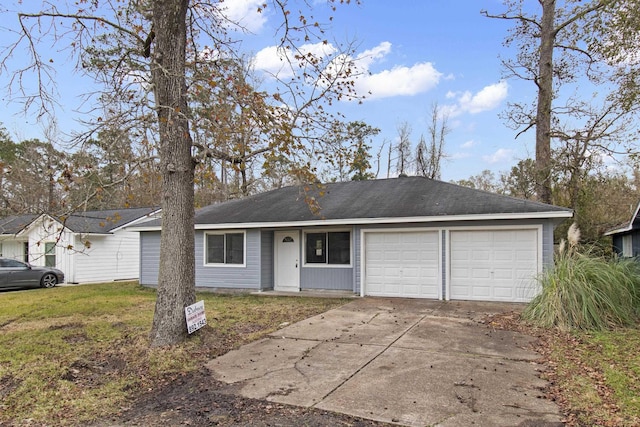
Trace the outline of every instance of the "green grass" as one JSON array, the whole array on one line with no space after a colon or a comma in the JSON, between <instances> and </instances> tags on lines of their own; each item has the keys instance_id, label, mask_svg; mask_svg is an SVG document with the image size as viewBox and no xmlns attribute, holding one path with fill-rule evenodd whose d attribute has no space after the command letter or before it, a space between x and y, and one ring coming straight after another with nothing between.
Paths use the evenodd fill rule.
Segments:
<instances>
[{"instance_id":1,"label":"green grass","mask_svg":"<svg viewBox=\"0 0 640 427\"><path fill-rule=\"evenodd\" d=\"M197 294L205 303L208 326L194 334L182 345L169 348L150 348L148 338L155 302L155 292L131 282L114 283L0 293L0 425L80 425L118 412L129 405L132 398L162 380L197 368L207 360L275 330L284 322L295 322L345 303L338 299L264 297L248 295L222 295L210 293Z\"/></svg>"},{"instance_id":2,"label":"green grass","mask_svg":"<svg viewBox=\"0 0 640 427\"><path fill-rule=\"evenodd\" d=\"M553 350L550 356L555 369L554 382L559 389L565 410L571 414L569 418L570 425L587 426L613 426L628 427L640 425L640 351L640 331L636 328L625 328L612 331L590 332L574 332L570 335L557 336L552 345Z\"/></svg>"},{"instance_id":3,"label":"green grass","mask_svg":"<svg viewBox=\"0 0 640 427\"><path fill-rule=\"evenodd\" d=\"M546 271L539 280L542 288L541 292L526 308L523 313L523 319L544 328L555 327L565 330L577 329L584 330L602 330L635 324L640 313L640 265L637 261L628 259L607 259L597 255L587 248L581 252L570 250L557 255L554 268Z\"/></svg>"}]
</instances>

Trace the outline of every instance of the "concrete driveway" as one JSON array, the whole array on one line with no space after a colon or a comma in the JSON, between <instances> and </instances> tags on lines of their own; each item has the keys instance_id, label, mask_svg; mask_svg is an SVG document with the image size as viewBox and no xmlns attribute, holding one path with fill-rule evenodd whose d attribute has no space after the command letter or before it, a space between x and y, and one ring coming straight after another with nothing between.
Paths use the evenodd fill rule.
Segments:
<instances>
[{"instance_id":1,"label":"concrete driveway","mask_svg":"<svg viewBox=\"0 0 640 427\"><path fill-rule=\"evenodd\" d=\"M323 409L406 426L562 426L557 406L543 398L540 390L546 383L537 376L542 368L536 361L539 355L528 348L533 338L509 331L493 330L478 321L488 314L521 309L523 305L377 298L361 298L338 308L278 330L264 339L251 343L211 361L208 366L216 379L228 383L230 393L282 403Z\"/></svg>"}]
</instances>

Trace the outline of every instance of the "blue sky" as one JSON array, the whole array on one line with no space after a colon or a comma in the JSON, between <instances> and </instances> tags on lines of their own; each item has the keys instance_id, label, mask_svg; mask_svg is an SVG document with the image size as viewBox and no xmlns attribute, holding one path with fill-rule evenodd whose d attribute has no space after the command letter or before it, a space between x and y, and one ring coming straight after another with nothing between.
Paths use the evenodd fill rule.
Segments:
<instances>
[{"instance_id":1,"label":"blue sky","mask_svg":"<svg viewBox=\"0 0 640 427\"><path fill-rule=\"evenodd\" d=\"M450 132L446 140L445 151L448 157L442 166L442 179L446 181L467 178L488 169L496 173L510 169L520 159L532 156L534 135L531 131L515 140L516 131L508 129L499 115L506 108L507 102L535 99L535 87L515 80L504 80L499 56L508 57L513 54L503 47L502 43L509 27L509 22L484 18L479 11L483 9L496 13L504 10L501 0L396 0L392 2L379 0L364 0L361 5L339 6L334 15L331 38L341 41L356 40L358 48L355 56L362 57L361 66L371 74L356 83L361 91L371 91L372 95L361 104L343 102L337 107L346 114L348 120L361 120L382 130L374 141L374 149L385 141L395 141L398 127L403 122L410 123L416 144L421 134L426 134L432 104L436 103L448 112ZM267 68L273 63L275 12L254 13L263 0L224 0L230 16L241 20L254 34L244 38L243 49L256 56L256 69ZM56 74L60 92L59 131L67 134L79 126L73 121L74 111L80 103L78 96L88 84L64 67ZM32 111L27 117L19 114L21 107L4 92L1 99L5 107L0 115L0 121L17 140L34 137L43 138L43 126L38 123ZM18 10L17 1L10 1L3 11L3 26L17 21L12 11ZM7 85L12 69L0 71L0 84ZM381 166L379 177L386 178L386 166ZM318 6L317 13L322 16L323 7ZM64 61L64 55L58 55L58 61Z\"/></svg>"}]
</instances>

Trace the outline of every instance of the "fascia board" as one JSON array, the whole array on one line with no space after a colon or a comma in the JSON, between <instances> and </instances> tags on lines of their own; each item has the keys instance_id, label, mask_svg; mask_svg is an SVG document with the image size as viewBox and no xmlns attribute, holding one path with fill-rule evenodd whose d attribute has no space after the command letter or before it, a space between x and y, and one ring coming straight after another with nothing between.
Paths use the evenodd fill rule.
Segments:
<instances>
[{"instance_id":1,"label":"fascia board","mask_svg":"<svg viewBox=\"0 0 640 427\"><path fill-rule=\"evenodd\" d=\"M638 204L631 219L628 224L624 227L619 228L605 232L603 236L609 236L615 234L632 231L634 222L637 217L640 210L640 203L638 203Z\"/></svg>"},{"instance_id":2,"label":"fascia board","mask_svg":"<svg viewBox=\"0 0 640 427\"><path fill-rule=\"evenodd\" d=\"M153 217L158 214L162 210L161 209L151 212L141 217L137 218L125 224L119 226L115 228L109 230L109 233L114 233L124 228L134 228L136 224L157 219L157 218ZM137 229L133 231L138 231Z\"/></svg>"},{"instance_id":3,"label":"fascia board","mask_svg":"<svg viewBox=\"0 0 640 427\"><path fill-rule=\"evenodd\" d=\"M623 228L620 228L608 231L604 233L604 236L608 236L625 232L628 232L632 230L632 226L631 224Z\"/></svg>"},{"instance_id":4,"label":"fascia board","mask_svg":"<svg viewBox=\"0 0 640 427\"><path fill-rule=\"evenodd\" d=\"M239 223L199 224L195 224L195 230L220 229L230 229L277 228L322 226L341 225L395 224L416 223L429 223L463 221L509 220L524 219L564 219L573 217L573 211L553 211L549 212L515 213L471 215L454 215L423 217L377 218L359 218L322 220L324 219L301 221L273 222ZM147 227L141 225L128 228L132 231L160 231L162 226Z\"/></svg>"},{"instance_id":5,"label":"fascia board","mask_svg":"<svg viewBox=\"0 0 640 427\"><path fill-rule=\"evenodd\" d=\"M194 229L199 230L215 228L220 229L255 228L273 228L345 225L393 224L418 223L428 223L462 221L508 220L519 219L532 219L571 218L574 212L568 211L555 211L553 212L517 213L505 214L467 215L452 215L432 217L412 217L390 218L363 218L301 221L281 222L247 223L196 224ZM157 227L153 230L160 230L162 227ZM139 230L142 231L152 231L150 230Z\"/></svg>"}]
</instances>

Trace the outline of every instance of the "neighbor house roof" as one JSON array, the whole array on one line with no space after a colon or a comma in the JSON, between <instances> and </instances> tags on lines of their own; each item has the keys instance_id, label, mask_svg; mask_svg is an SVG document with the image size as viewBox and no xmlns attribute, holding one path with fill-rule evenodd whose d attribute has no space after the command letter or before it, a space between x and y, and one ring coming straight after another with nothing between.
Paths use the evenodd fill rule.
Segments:
<instances>
[{"instance_id":1,"label":"neighbor house roof","mask_svg":"<svg viewBox=\"0 0 640 427\"><path fill-rule=\"evenodd\" d=\"M148 207L144 208L116 209L74 213L63 219L64 226L76 233L99 234L103 234L110 233L121 227L128 225L142 218L145 218L160 210L156 207Z\"/></svg>"},{"instance_id":2,"label":"neighbor house roof","mask_svg":"<svg viewBox=\"0 0 640 427\"><path fill-rule=\"evenodd\" d=\"M5 234L15 235L21 231L34 221L40 215L32 214L26 214L22 215L18 215L10 216L4 218L0 218L0 235Z\"/></svg>"},{"instance_id":3,"label":"neighbor house roof","mask_svg":"<svg viewBox=\"0 0 640 427\"><path fill-rule=\"evenodd\" d=\"M567 218L572 216L572 210L546 204L500 195L421 177L402 177L390 179L342 182L304 188L297 186L283 188L241 199L208 206L198 210L195 217L196 228L205 228L211 225L226 227L238 226L251 227L298 225L388 223L401 222L494 219L539 218ZM152 221L143 225L144 229L158 229L161 221ZM308 203L310 199L318 203L319 210L314 213Z\"/></svg>"},{"instance_id":4,"label":"neighbor house roof","mask_svg":"<svg viewBox=\"0 0 640 427\"><path fill-rule=\"evenodd\" d=\"M607 236L626 233L636 229L640 228L640 219L638 216L640 209L640 202L634 212L634 213L629 221L623 224L619 225L608 231L603 234Z\"/></svg>"},{"instance_id":5,"label":"neighbor house roof","mask_svg":"<svg viewBox=\"0 0 640 427\"><path fill-rule=\"evenodd\" d=\"M117 229L136 222L141 219L146 218L158 211L158 207L146 207L144 208L116 209L93 211L76 212L66 216L58 217L52 217L63 225L72 232L76 233L95 234L106 234L114 232ZM22 215L18 216L12 216L0 219L0 234L18 234L42 215Z\"/></svg>"}]
</instances>

